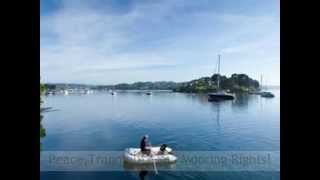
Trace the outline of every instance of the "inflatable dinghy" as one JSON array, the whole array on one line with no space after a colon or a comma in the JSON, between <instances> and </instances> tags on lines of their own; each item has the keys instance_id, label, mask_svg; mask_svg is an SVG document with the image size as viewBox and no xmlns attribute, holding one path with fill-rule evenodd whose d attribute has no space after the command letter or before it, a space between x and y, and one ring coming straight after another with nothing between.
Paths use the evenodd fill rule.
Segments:
<instances>
[{"instance_id":1,"label":"inflatable dinghy","mask_svg":"<svg viewBox=\"0 0 320 180\"><path fill-rule=\"evenodd\" d=\"M151 164L155 162L156 163L171 163L176 162L177 158L173 153L171 148L167 147L166 147L164 151L162 151L161 152L160 147L152 147L151 149L151 153L152 155L143 154L140 149L141 148L129 148L125 149L124 158L125 161L130 163L143 164Z\"/></svg>"}]
</instances>

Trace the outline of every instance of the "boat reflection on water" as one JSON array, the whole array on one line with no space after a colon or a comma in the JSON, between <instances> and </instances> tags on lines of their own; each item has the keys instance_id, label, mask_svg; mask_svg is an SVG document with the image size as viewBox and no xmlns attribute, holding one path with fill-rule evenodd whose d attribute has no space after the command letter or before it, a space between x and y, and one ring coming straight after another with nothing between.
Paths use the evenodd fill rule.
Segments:
<instances>
[{"instance_id":1,"label":"boat reflection on water","mask_svg":"<svg viewBox=\"0 0 320 180\"><path fill-rule=\"evenodd\" d=\"M139 174L140 179L143 180L144 180L148 173L148 171L140 171Z\"/></svg>"},{"instance_id":2,"label":"boat reflection on water","mask_svg":"<svg viewBox=\"0 0 320 180\"><path fill-rule=\"evenodd\" d=\"M231 105L232 111L239 112L247 111L249 107L249 103L254 103L252 102L255 98L254 96L243 93L239 93L238 92L237 97L235 100L231 102Z\"/></svg>"},{"instance_id":3,"label":"boat reflection on water","mask_svg":"<svg viewBox=\"0 0 320 180\"><path fill-rule=\"evenodd\" d=\"M126 161L123 162L123 167L125 171L135 171L139 173L139 176L141 180L145 179L146 176L151 173L155 173L155 171L154 167L152 163L144 164L140 164L130 163ZM176 168L176 164L174 163L157 163L156 166L158 172L163 171L171 171L175 169Z\"/></svg>"},{"instance_id":4,"label":"boat reflection on water","mask_svg":"<svg viewBox=\"0 0 320 180\"><path fill-rule=\"evenodd\" d=\"M129 171L154 171L154 167L152 163L142 164L131 163L124 160L123 165L124 170ZM176 168L176 164L174 163L156 163L156 167L158 171L170 171L175 169Z\"/></svg>"}]
</instances>

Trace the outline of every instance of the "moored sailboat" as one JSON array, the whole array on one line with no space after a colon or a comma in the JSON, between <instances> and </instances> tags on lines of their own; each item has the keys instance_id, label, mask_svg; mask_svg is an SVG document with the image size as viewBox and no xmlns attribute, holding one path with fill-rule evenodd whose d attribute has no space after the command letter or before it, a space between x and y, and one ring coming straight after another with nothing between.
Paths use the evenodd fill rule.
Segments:
<instances>
[{"instance_id":1,"label":"moored sailboat","mask_svg":"<svg viewBox=\"0 0 320 180\"><path fill-rule=\"evenodd\" d=\"M260 93L261 97L267 98L271 98L275 97L273 93L266 91L264 91Z\"/></svg>"},{"instance_id":2,"label":"moored sailboat","mask_svg":"<svg viewBox=\"0 0 320 180\"><path fill-rule=\"evenodd\" d=\"M211 93L208 94L208 101L213 101L228 100L232 100L234 99L234 95L228 93L222 90L220 90L220 55L218 55L218 69L217 88L217 92Z\"/></svg>"}]
</instances>

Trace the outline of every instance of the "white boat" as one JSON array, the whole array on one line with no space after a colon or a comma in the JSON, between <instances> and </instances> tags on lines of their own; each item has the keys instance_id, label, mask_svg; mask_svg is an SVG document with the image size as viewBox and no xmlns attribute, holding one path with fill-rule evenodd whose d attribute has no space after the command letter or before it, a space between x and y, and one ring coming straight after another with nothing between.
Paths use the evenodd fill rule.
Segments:
<instances>
[{"instance_id":1,"label":"white boat","mask_svg":"<svg viewBox=\"0 0 320 180\"><path fill-rule=\"evenodd\" d=\"M160 147L152 147L151 149L151 153L155 155L149 156L151 155L142 154L140 148L129 148L125 149L124 155L124 159L126 162L140 164L151 164L155 162L156 163L171 163L176 162L177 158L172 152L172 149L168 147L166 147L166 149L163 154L162 152L161 154Z\"/></svg>"},{"instance_id":2,"label":"white boat","mask_svg":"<svg viewBox=\"0 0 320 180\"><path fill-rule=\"evenodd\" d=\"M261 97L267 98L271 98L275 97L273 93L266 91L263 91L260 93ZM262 75L261 77L261 90L262 88ZM267 90L267 86L264 88Z\"/></svg>"},{"instance_id":3,"label":"white boat","mask_svg":"<svg viewBox=\"0 0 320 180\"><path fill-rule=\"evenodd\" d=\"M62 91L64 92L64 95L69 95L69 91L67 90Z\"/></svg>"},{"instance_id":4,"label":"white boat","mask_svg":"<svg viewBox=\"0 0 320 180\"><path fill-rule=\"evenodd\" d=\"M53 95L55 93L52 91L48 91L44 94L47 95Z\"/></svg>"},{"instance_id":5,"label":"white boat","mask_svg":"<svg viewBox=\"0 0 320 180\"><path fill-rule=\"evenodd\" d=\"M94 92L91 90L87 90L89 89L85 90L85 94L92 94Z\"/></svg>"}]
</instances>

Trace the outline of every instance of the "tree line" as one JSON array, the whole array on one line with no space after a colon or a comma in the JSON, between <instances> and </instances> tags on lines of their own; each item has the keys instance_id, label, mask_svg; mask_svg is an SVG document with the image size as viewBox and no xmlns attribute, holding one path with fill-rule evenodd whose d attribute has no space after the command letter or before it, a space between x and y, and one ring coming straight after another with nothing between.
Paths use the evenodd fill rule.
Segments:
<instances>
[{"instance_id":1,"label":"tree line","mask_svg":"<svg viewBox=\"0 0 320 180\"><path fill-rule=\"evenodd\" d=\"M248 75L244 74L232 74L229 78L223 75L215 74L214 74L210 77L204 77L194 80L188 82L182 83L176 88L173 90L176 92L197 93L201 93L214 92L218 90L218 78L220 78L220 90L226 90L232 92L244 92L255 91L259 89L260 85L258 81L251 78Z\"/></svg>"},{"instance_id":2,"label":"tree line","mask_svg":"<svg viewBox=\"0 0 320 180\"><path fill-rule=\"evenodd\" d=\"M186 82L159 81L155 82L137 82L129 84L130 83L123 83L112 85L94 85L72 84L45 84L45 87L49 90L57 90L73 88L84 89L107 90L113 89L122 90L172 90L176 92L197 93L201 93L217 91L218 87L217 88L218 76L220 79L220 90L228 90L232 92L245 92L258 90L261 87L258 81L251 78L245 74L232 74L229 78L224 75L213 74L211 77L204 77Z\"/></svg>"},{"instance_id":3,"label":"tree line","mask_svg":"<svg viewBox=\"0 0 320 180\"><path fill-rule=\"evenodd\" d=\"M42 124L43 117L42 113L43 111L41 107L41 106L43 102L41 96L42 95L45 93L46 87L44 84L40 83L40 139L44 137L46 135L46 131Z\"/></svg>"}]
</instances>

